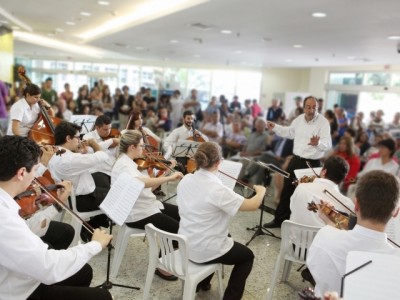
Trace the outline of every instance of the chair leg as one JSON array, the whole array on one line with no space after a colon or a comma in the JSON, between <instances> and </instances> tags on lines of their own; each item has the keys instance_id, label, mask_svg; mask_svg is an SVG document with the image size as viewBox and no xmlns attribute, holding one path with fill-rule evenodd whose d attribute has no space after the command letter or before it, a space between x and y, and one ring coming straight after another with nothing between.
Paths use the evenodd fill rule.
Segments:
<instances>
[{"instance_id":1,"label":"chair leg","mask_svg":"<svg viewBox=\"0 0 400 300\"><path fill-rule=\"evenodd\" d=\"M287 281L289 274L292 264L292 261L286 260L285 259L284 270L283 268L282 278L282 282L287 282Z\"/></svg>"},{"instance_id":2,"label":"chair leg","mask_svg":"<svg viewBox=\"0 0 400 300\"><path fill-rule=\"evenodd\" d=\"M218 280L218 287L220 298L221 299L223 299L224 292L223 285L222 277L223 273L223 265L219 265L221 266L219 267L217 272Z\"/></svg>"},{"instance_id":3,"label":"chair leg","mask_svg":"<svg viewBox=\"0 0 400 300\"><path fill-rule=\"evenodd\" d=\"M182 299L189 300L191 300L195 298L197 283L192 281L188 278L186 278L184 282L183 296Z\"/></svg>"},{"instance_id":4,"label":"chair leg","mask_svg":"<svg viewBox=\"0 0 400 300\"><path fill-rule=\"evenodd\" d=\"M279 254L276 262L275 265L271 281L269 288L267 292L266 299L268 300L272 300L275 287L275 286L277 282L278 275L282 261L281 263L281 254Z\"/></svg>"},{"instance_id":5,"label":"chair leg","mask_svg":"<svg viewBox=\"0 0 400 300\"><path fill-rule=\"evenodd\" d=\"M143 292L143 299L146 300L150 298L150 293L152 282L153 280L156 267L156 264L151 262L149 262L148 268L145 285Z\"/></svg>"},{"instance_id":6,"label":"chair leg","mask_svg":"<svg viewBox=\"0 0 400 300\"><path fill-rule=\"evenodd\" d=\"M129 236L126 236L126 227L124 226L122 227L121 227L119 232L118 235L115 247L114 254L111 267L111 276L116 277L118 273L123 257L127 247L128 241Z\"/></svg>"}]
</instances>

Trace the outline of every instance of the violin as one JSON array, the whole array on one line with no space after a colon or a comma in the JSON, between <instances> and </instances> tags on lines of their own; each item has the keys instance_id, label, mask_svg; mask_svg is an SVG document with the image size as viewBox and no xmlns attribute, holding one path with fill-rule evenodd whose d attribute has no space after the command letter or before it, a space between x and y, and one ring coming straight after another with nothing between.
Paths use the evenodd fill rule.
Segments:
<instances>
[{"instance_id":1,"label":"violin","mask_svg":"<svg viewBox=\"0 0 400 300\"><path fill-rule=\"evenodd\" d=\"M325 203L321 204L317 204L313 201L310 203L308 203L308 210L312 211L316 213L319 209L322 214L323 214L329 218L329 220L335 223L336 228L347 230L349 230L349 223L351 216L346 216L346 215L340 212L333 207Z\"/></svg>"},{"instance_id":2,"label":"violin","mask_svg":"<svg viewBox=\"0 0 400 300\"><path fill-rule=\"evenodd\" d=\"M317 176L313 175L309 176L305 175L304 176L300 178L293 181L292 184L296 186L301 183L310 183L314 181L314 179L318 178Z\"/></svg>"},{"instance_id":3,"label":"violin","mask_svg":"<svg viewBox=\"0 0 400 300\"><path fill-rule=\"evenodd\" d=\"M41 112L38 118L32 127L28 134L28 138L29 138L39 144L55 145L55 139L54 134L56 125L57 125L63 121L58 118L50 116L46 110L50 107L45 107L44 103L42 98L38 103ZM26 84L31 84L31 81L26 75L25 67L21 66L18 69L18 74L22 81Z\"/></svg>"},{"instance_id":4,"label":"violin","mask_svg":"<svg viewBox=\"0 0 400 300\"><path fill-rule=\"evenodd\" d=\"M149 155L136 158L134 161L137 165L140 171L151 168L155 168L161 171L163 171L167 170L167 165L170 165L171 163L170 161L163 159L165 158L161 155L157 155L151 154L153 155Z\"/></svg>"},{"instance_id":5,"label":"violin","mask_svg":"<svg viewBox=\"0 0 400 300\"><path fill-rule=\"evenodd\" d=\"M42 193L45 189L38 187L38 188L33 185L30 185L27 190L15 196L14 198L17 202L21 208L19 212L20 216L26 219L33 215L37 211L46 206L54 204L54 200L47 195ZM39 182L49 191L51 191L52 195L55 196L57 195L57 190L64 186L55 184L45 177L38 177L37 180Z\"/></svg>"}]
</instances>

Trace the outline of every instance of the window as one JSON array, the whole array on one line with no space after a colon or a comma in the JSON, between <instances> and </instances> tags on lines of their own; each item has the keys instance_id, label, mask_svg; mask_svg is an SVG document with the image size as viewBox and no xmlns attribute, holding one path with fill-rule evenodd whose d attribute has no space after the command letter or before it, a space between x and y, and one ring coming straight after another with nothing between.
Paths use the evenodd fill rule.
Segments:
<instances>
[{"instance_id":1,"label":"window","mask_svg":"<svg viewBox=\"0 0 400 300\"><path fill-rule=\"evenodd\" d=\"M231 71L215 71L213 72L212 81L212 93L210 94L217 96L224 95L230 102L233 97L235 93L235 72Z\"/></svg>"},{"instance_id":2,"label":"window","mask_svg":"<svg viewBox=\"0 0 400 300\"><path fill-rule=\"evenodd\" d=\"M256 99L258 100L260 96L262 74L258 72L237 72L236 89L236 94L238 95L241 102L244 102L245 99Z\"/></svg>"},{"instance_id":3,"label":"window","mask_svg":"<svg viewBox=\"0 0 400 300\"><path fill-rule=\"evenodd\" d=\"M363 81L363 74L361 73L331 73L329 79L329 84L336 85L362 85Z\"/></svg>"}]
</instances>

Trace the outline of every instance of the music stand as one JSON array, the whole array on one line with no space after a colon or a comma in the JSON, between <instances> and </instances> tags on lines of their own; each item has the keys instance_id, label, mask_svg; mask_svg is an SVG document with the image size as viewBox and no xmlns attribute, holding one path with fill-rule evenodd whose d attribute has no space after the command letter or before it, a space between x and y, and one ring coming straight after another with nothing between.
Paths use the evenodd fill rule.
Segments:
<instances>
[{"instance_id":1,"label":"music stand","mask_svg":"<svg viewBox=\"0 0 400 300\"><path fill-rule=\"evenodd\" d=\"M263 235L267 235L278 239L281 239L281 237L277 236L273 233L267 229L263 227L263 220L265 196L264 196L262 200L259 224L251 228L248 227L247 230L251 230L255 232L254 233L250 240L244 245L248 246L257 236ZM272 164L266 164L258 161L258 162L253 161L247 158L243 158L253 163L257 163L260 166L268 169L271 171L276 172L286 177L288 173L284 171L278 167Z\"/></svg>"},{"instance_id":2,"label":"music stand","mask_svg":"<svg viewBox=\"0 0 400 300\"><path fill-rule=\"evenodd\" d=\"M193 141L185 140L178 140L178 142L176 144L172 154L172 157L182 157L193 156L196 152L198 148L201 143Z\"/></svg>"},{"instance_id":3,"label":"music stand","mask_svg":"<svg viewBox=\"0 0 400 300\"><path fill-rule=\"evenodd\" d=\"M93 115L72 115L70 119L70 122L78 125L82 128L80 134L83 135L92 131L95 122L97 118L97 116Z\"/></svg>"}]
</instances>

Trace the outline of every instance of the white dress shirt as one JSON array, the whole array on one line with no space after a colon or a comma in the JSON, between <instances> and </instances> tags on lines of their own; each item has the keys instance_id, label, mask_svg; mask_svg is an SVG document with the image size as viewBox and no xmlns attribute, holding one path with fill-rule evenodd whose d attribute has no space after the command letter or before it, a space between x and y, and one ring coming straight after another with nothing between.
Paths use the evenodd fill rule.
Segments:
<instances>
[{"instance_id":1,"label":"white dress shirt","mask_svg":"<svg viewBox=\"0 0 400 300\"><path fill-rule=\"evenodd\" d=\"M7 299L20 300L27 299L30 294L42 283L50 285L63 280L71 276L77 272L95 255L99 253L102 249L100 243L94 241L61 251L55 250L49 250L48 247L39 237L32 233L23 219L18 214L20 207L10 195L0 188L0 256L0 299Z\"/></svg>"},{"instance_id":2,"label":"white dress shirt","mask_svg":"<svg viewBox=\"0 0 400 300\"><path fill-rule=\"evenodd\" d=\"M164 141L164 145L163 146L165 151L167 151L170 146L174 147L176 143L180 140L185 140L188 138L193 136L193 129L191 128L187 129L185 125L183 125L173 130ZM208 137L207 137L200 132L201 137L206 141L208 141Z\"/></svg>"},{"instance_id":3,"label":"white dress shirt","mask_svg":"<svg viewBox=\"0 0 400 300\"><path fill-rule=\"evenodd\" d=\"M359 178L363 175L370 171L375 170L381 170L396 176L399 170L399 165L395 161L391 160L383 165L381 157L377 157L369 160L362 171L358 173L357 177Z\"/></svg>"},{"instance_id":4,"label":"white dress shirt","mask_svg":"<svg viewBox=\"0 0 400 300\"><path fill-rule=\"evenodd\" d=\"M86 195L92 193L95 188L95 183L91 174L92 170L98 165L103 163L110 159L106 152L100 151L90 154L75 153L65 148L66 152L61 155L53 155L48 164L48 168L53 179L57 182L63 180L67 180L71 181L74 188L75 195Z\"/></svg>"},{"instance_id":5,"label":"white dress shirt","mask_svg":"<svg viewBox=\"0 0 400 300\"><path fill-rule=\"evenodd\" d=\"M217 142L217 144L222 137L223 135L223 125L219 122L218 122L215 124L211 122L207 122L204 126L203 129L208 131L212 131L216 133L217 133L217 137L214 138L210 137L209 140L212 141Z\"/></svg>"},{"instance_id":6,"label":"white dress shirt","mask_svg":"<svg viewBox=\"0 0 400 300\"><path fill-rule=\"evenodd\" d=\"M346 213L350 213L347 209L332 197L325 193L324 192L325 188L327 190L353 211L354 211L354 204L351 199L342 195L339 190L338 185L330 180L323 178L316 178L312 183L302 183L298 185L290 199L290 207L291 213L290 220L297 223L312 226L318 226L322 227L326 225L323 220L319 217L318 213L315 213L307 209L307 204L313 201L317 204L319 204L321 200L328 200L335 208L335 209Z\"/></svg>"},{"instance_id":7,"label":"white dress shirt","mask_svg":"<svg viewBox=\"0 0 400 300\"><path fill-rule=\"evenodd\" d=\"M160 212L164 207L161 202L157 200L155 195L152 192L151 188L144 188L141 192L132 209L126 221L126 223L138 221ZM118 178L120 174L125 173L129 174L132 178L143 177L149 176L142 173L138 170L135 162L126 154L122 153L116 161L112 170L111 177L111 184L113 184Z\"/></svg>"},{"instance_id":8,"label":"white dress shirt","mask_svg":"<svg viewBox=\"0 0 400 300\"><path fill-rule=\"evenodd\" d=\"M234 243L233 239L228 236L229 230L228 228L231 217L235 215L244 201L244 198L222 184L221 180L214 173L201 169L192 174L188 174L179 182L177 190L177 202L179 210L180 222L178 234L184 234L188 239L189 257L192 261L200 263L212 260L226 254L232 247Z\"/></svg>"},{"instance_id":9,"label":"white dress shirt","mask_svg":"<svg viewBox=\"0 0 400 300\"><path fill-rule=\"evenodd\" d=\"M13 104L10 110L9 124L8 125L7 135L14 135L12 131L12 121L15 120L20 121L19 125L20 135L24 137L27 137L30 130L38 118L40 111L39 103L33 104L32 109L24 97Z\"/></svg>"},{"instance_id":10,"label":"white dress shirt","mask_svg":"<svg viewBox=\"0 0 400 300\"><path fill-rule=\"evenodd\" d=\"M341 283L341 277L345 274L346 260L347 254L351 251L365 251L370 252L396 255L400 255L399 249L395 249L388 243L386 234L363 227L357 224L353 230L346 231L337 229L331 226L325 226L318 232L311 246L307 255L307 265L316 283L315 292L317 297L321 297L326 291L340 291Z\"/></svg>"},{"instance_id":11,"label":"white dress shirt","mask_svg":"<svg viewBox=\"0 0 400 300\"><path fill-rule=\"evenodd\" d=\"M325 152L331 149L332 145L329 122L324 116L317 114L311 121L307 122L305 118L305 114L302 114L295 119L294 119L290 126L283 126L276 124L273 130L275 133L282 137L290 139L294 139L294 143L293 152L294 154L303 158L316 160L322 158ZM319 136L320 138L317 146L308 145L312 136Z\"/></svg>"}]
</instances>

